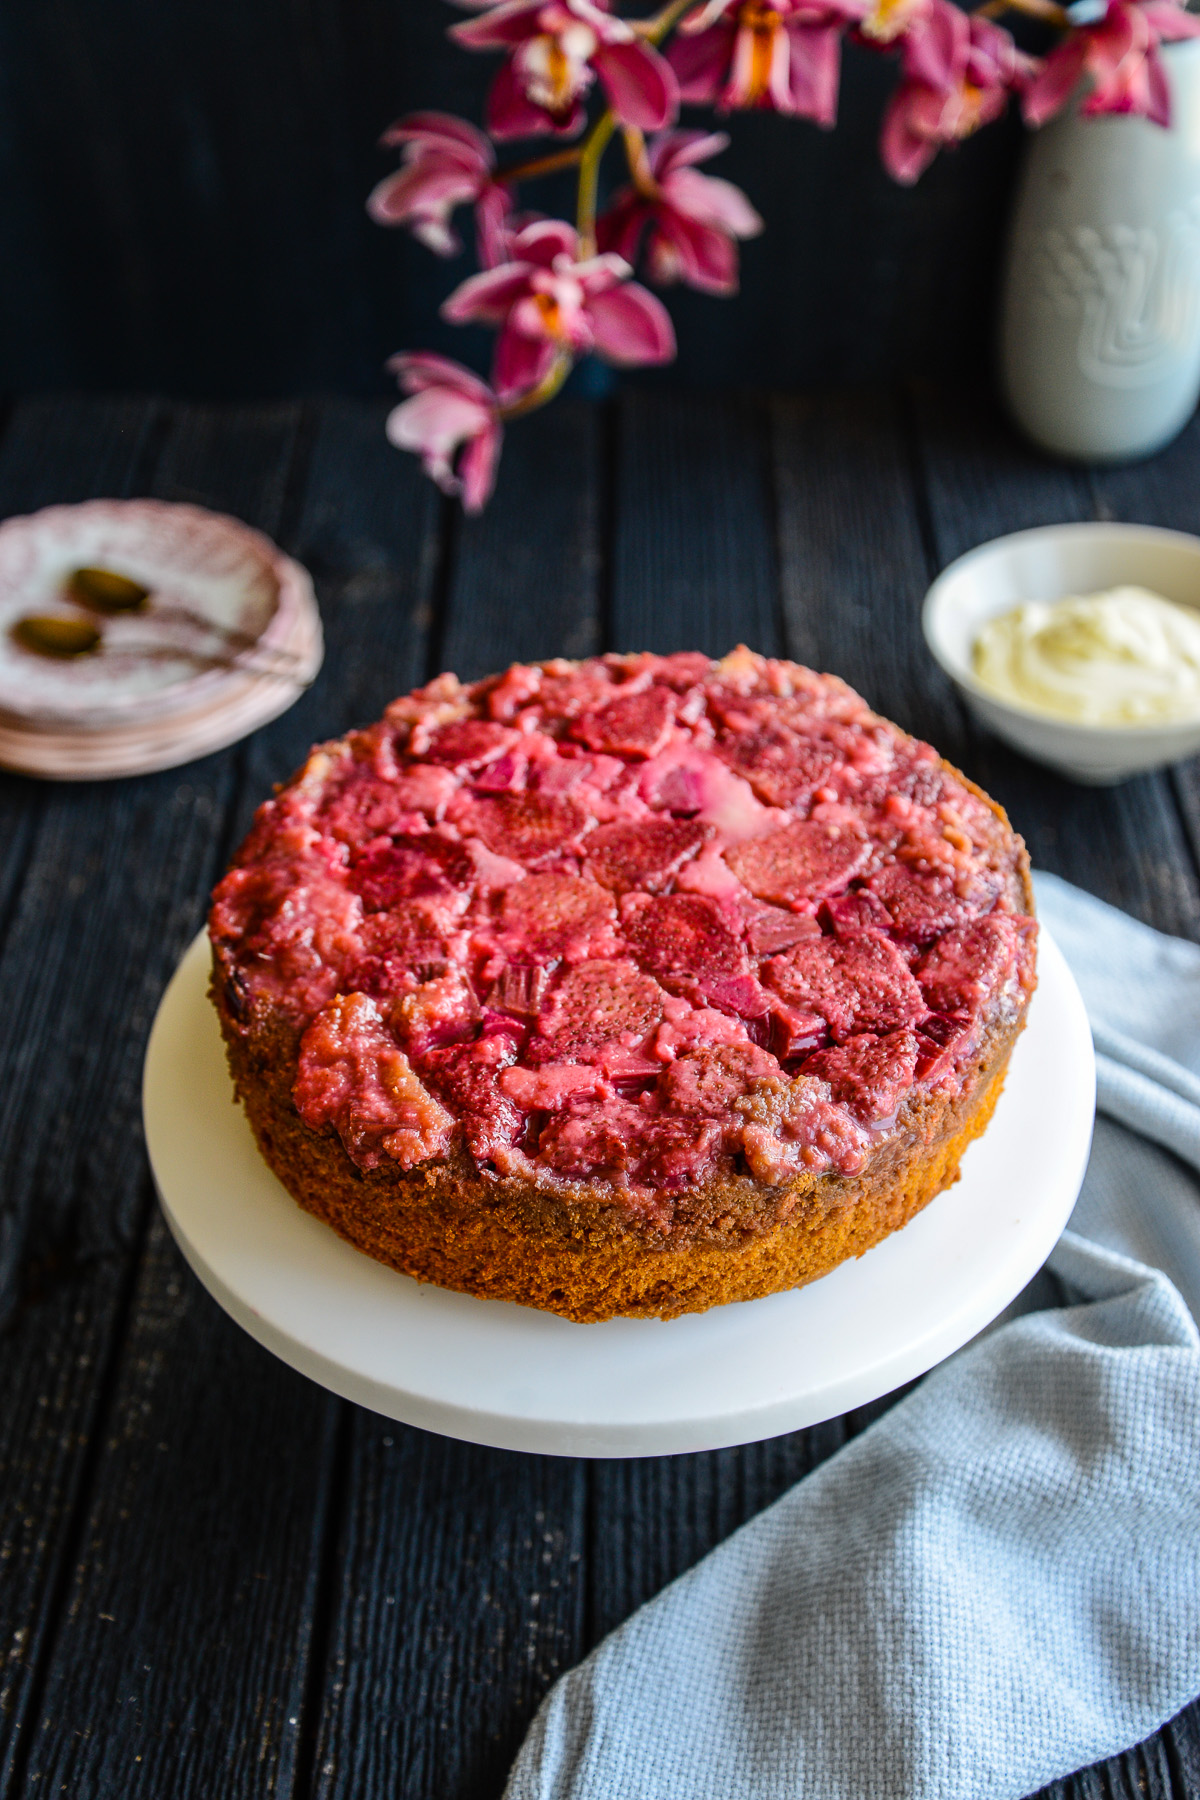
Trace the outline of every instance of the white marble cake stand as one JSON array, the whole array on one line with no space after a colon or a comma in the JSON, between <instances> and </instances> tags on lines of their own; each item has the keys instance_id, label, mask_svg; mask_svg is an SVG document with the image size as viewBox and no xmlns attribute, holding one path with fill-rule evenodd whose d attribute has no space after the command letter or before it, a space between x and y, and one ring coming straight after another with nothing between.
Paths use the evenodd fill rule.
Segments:
<instances>
[{"instance_id":1,"label":"white marble cake stand","mask_svg":"<svg viewBox=\"0 0 1200 1800\"><path fill-rule=\"evenodd\" d=\"M234 1106L216 1017L206 996L208 948L203 936L192 943L163 1000L150 1039L144 1075L144 1119L151 1163L168 1224L198 1278L234 1320L284 1361L336 1393L392 1418L468 1441L533 1452L608 1458L690 1452L755 1441L809 1425L871 1401L924 1372L973 1337L1009 1303L1041 1266L1068 1219L1085 1169L1094 1110L1094 1055L1082 1001L1060 951L1042 932L1039 987L992 1125L964 1157L961 1180L895 1236L807 1288L664 1322L625 1320L584 1326L517 1305L476 1299L418 1283L370 1260L296 1205L261 1160L240 1107Z\"/></svg>"}]
</instances>

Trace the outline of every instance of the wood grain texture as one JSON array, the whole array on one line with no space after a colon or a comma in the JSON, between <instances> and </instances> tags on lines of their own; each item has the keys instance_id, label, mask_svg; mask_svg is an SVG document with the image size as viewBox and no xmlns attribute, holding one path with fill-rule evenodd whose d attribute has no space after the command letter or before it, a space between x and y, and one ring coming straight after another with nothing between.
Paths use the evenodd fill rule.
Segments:
<instances>
[{"instance_id":1,"label":"wood grain texture","mask_svg":"<svg viewBox=\"0 0 1200 1800\"><path fill-rule=\"evenodd\" d=\"M541 1694L581 1655L587 1513L585 1468L575 1461L482 1449L390 1423L359 1411L352 1435L350 1497L339 1555L336 1620L325 1673L324 1706L316 1757L314 1793L322 1799L477 1800L497 1794Z\"/></svg>"},{"instance_id":2,"label":"wood grain texture","mask_svg":"<svg viewBox=\"0 0 1200 1800\"><path fill-rule=\"evenodd\" d=\"M33 1667L22 1688L24 1728L8 1767L14 1793L84 1785L97 1771L155 1785L143 1736L169 1717L182 1736L174 1786L185 1792L189 1767L207 1792L212 1776L203 1756L231 1754L205 1726L208 1715L235 1717L242 1687L237 1662L211 1653L210 1592L246 1620L246 1652L278 1673L247 1698L276 1747L265 1763L247 1757L241 1779L252 1785L286 1753L277 1708L289 1704L311 1623L306 1550L320 1510L327 1462L313 1447L326 1441L332 1403L286 1373L221 1318L157 1228L127 1301L148 1190L138 1119L141 1057L155 1004L178 955L200 921L234 792L237 754L231 752L146 780L49 792L5 949L13 969L3 988L13 1033L9 1187L29 1221L22 1274L27 1300L13 1341L28 1358L40 1342L56 1357L43 1373L38 1410L69 1428L57 1441L39 1420L12 1449L13 1493L39 1529L27 1533L26 1601ZM150 488L239 512L270 530L282 515L298 420L292 408L232 418L185 410L169 424ZM244 1507L267 1495L256 1541L248 1529L224 1536L236 1487ZM134 1700L133 1672L158 1668L149 1714ZM242 1540L265 1545L250 1586L243 1585ZM191 1466L155 1446L184 1444L200 1461ZM96 1408L107 1411L110 1428L98 1439Z\"/></svg>"},{"instance_id":3,"label":"wood grain texture","mask_svg":"<svg viewBox=\"0 0 1200 1800\"><path fill-rule=\"evenodd\" d=\"M571 404L511 432L505 483L489 516L456 526L416 466L382 439L383 403L344 401L239 409L48 401L18 408L0 445L0 511L135 487L232 510L275 533L314 570L329 654L324 675L290 713L241 747L172 774L85 790L0 786L0 1192L9 1211L10 1323L0 1342L0 1568L0 1795L287 1796L289 1800L496 1800L525 1724L545 1688L600 1636L833 1451L896 1398L810 1431L707 1456L588 1464L462 1446L331 1401L236 1332L185 1271L160 1222L143 1238L149 1196L137 1125L137 1079L146 1028L167 974L201 916L208 887L257 803L317 739L364 720L442 661L474 674L521 656L606 644L725 649L737 636L844 672L886 711L950 749L1008 800L1040 860L1170 929L1198 932L1200 897L1186 829L1190 775L1085 794L1008 755L966 721L923 653L915 612L930 572L972 541L1044 519L1106 512L1188 525L1187 458L1092 481L1042 464L968 404L869 398L801 401L638 394L597 412ZM1044 1800L1200 1800L1200 1704L1121 1757L1047 1788ZM379 45L396 23L372 0L353 29Z\"/></svg>"},{"instance_id":4,"label":"wood grain texture","mask_svg":"<svg viewBox=\"0 0 1200 1800\"><path fill-rule=\"evenodd\" d=\"M718 657L740 640L769 655L781 649L774 507L765 416L761 404L741 397L630 393L621 400L617 420L610 647L624 651L697 649Z\"/></svg>"},{"instance_id":5,"label":"wood grain texture","mask_svg":"<svg viewBox=\"0 0 1200 1800\"><path fill-rule=\"evenodd\" d=\"M604 504L604 416L595 407L578 400L563 402L508 429L495 497L480 518L455 518L448 588L436 653L437 664L467 681L502 668L512 661L537 661L551 655L586 656L601 648L601 570L599 533Z\"/></svg>"}]
</instances>

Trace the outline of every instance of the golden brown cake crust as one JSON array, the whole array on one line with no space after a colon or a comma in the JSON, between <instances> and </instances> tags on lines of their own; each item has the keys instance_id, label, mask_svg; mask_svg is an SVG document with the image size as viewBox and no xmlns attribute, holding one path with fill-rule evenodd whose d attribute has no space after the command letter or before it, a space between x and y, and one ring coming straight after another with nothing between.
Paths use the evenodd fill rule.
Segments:
<instances>
[{"instance_id":1,"label":"golden brown cake crust","mask_svg":"<svg viewBox=\"0 0 1200 1800\"><path fill-rule=\"evenodd\" d=\"M361 1251L407 1275L456 1291L528 1305L586 1324L618 1316L673 1317L804 1285L868 1250L905 1224L958 1178L961 1156L990 1123L1025 1016L988 1026L978 1058L953 1099L915 1089L905 1101L896 1129L857 1175L800 1175L772 1189L748 1177L712 1181L690 1193L668 1236L639 1216L620 1213L608 1199L571 1199L518 1178L483 1179L460 1147L445 1161L406 1171L394 1164L366 1171L358 1170L333 1132L314 1133L299 1117L292 1096L300 1040L281 1017L245 1028L232 1014L219 960L215 958L211 996L219 1014L233 1081L265 1160L295 1200ZM1035 911L1028 854L1014 835L1013 875L1024 913ZM943 767L988 807L1005 832L1012 832L1005 812L981 789L943 759Z\"/></svg>"}]
</instances>

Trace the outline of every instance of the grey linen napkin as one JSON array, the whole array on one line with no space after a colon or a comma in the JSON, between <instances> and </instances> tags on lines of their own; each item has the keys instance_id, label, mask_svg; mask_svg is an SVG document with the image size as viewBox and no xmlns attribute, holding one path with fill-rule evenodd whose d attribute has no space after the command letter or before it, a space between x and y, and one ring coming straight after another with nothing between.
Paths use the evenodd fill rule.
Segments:
<instances>
[{"instance_id":1,"label":"grey linen napkin","mask_svg":"<svg viewBox=\"0 0 1200 1800\"><path fill-rule=\"evenodd\" d=\"M1080 981L1099 1052L1099 1122L1084 1191L1050 1263L1061 1302L994 1328L933 1372L886 1415L634 1615L553 1688L539 1711L511 1775L505 1800L1018 1800L1050 1781L1138 1742L1200 1692L1200 1337L1188 1308L1200 1315L1200 948L1156 933L1051 876L1038 878L1038 907Z\"/></svg>"}]
</instances>

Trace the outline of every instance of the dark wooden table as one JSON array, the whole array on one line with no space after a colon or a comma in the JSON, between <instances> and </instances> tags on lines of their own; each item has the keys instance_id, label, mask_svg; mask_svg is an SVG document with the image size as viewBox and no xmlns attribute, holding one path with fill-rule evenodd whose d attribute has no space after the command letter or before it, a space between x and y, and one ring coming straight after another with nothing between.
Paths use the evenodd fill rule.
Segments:
<instances>
[{"instance_id":1,"label":"dark wooden table","mask_svg":"<svg viewBox=\"0 0 1200 1800\"><path fill-rule=\"evenodd\" d=\"M10 410L0 441L0 514L98 494L152 494L232 511L280 539L316 576L329 642L324 674L288 716L235 749L142 781L60 787L0 776L0 1322L0 1797L352 1800L490 1800L542 1693L607 1630L860 1429L879 1407L756 1446L672 1459L593 1463L489 1451L408 1429L339 1402L274 1360L227 1320L184 1267L156 1210L143 1151L138 1093L144 1045L158 998L253 807L317 739L374 717L390 697L447 666L469 678L516 660L616 647L723 651L738 639L844 674L883 711L936 743L1005 802L1036 860L1167 930L1200 939L1200 767L1190 765L1104 793L1071 787L1011 755L973 729L919 641L917 606L932 572L970 545L1016 527L1101 515L1200 530L1200 426L1148 466L1098 475L1044 464L1015 443L981 403L924 394L777 400L632 393L605 411L564 403L510 433L497 499L482 520L464 522L381 437L382 407L349 400L221 410L139 400L31 399ZM1058 1799L1200 1796L1200 1703L1136 1750L1054 1787Z\"/></svg>"}]
</instances>

